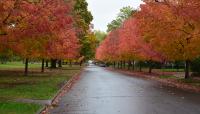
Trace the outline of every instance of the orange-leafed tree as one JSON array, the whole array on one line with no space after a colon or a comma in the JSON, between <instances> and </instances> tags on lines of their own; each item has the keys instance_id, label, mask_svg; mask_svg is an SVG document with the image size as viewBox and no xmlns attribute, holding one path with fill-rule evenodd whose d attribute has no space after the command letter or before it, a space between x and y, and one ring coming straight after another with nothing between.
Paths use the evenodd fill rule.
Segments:
<instances>
[{"instance_id":1,"label":"orange-leafed tree","mask_svg":"<svg viewBox=\"0 0 200 114\"><path fill-rule=\"evenodd\" d=\"M78 47L78 41L74 32L73 28L73 17L71 14L72 10L72 6L70 1L58 0L39 0L41 1L35 0L1 0L0 3L0 17L0 41L1 39L0 46L0 50L4 50L6 48L10 48L13 52L26 59L25 73L27 76L28 68L28 59L33 58L47 58L52 57L53 53L52 52L51 56L47 54L47 46L53 42L57 43L54 48L59 48L60 52L59 57L63 57L63 56L67 57L67 53L74 53L68 56L76 56L76 52ZM72 50L65 52L71 48ZM74 47L71 46L74 45Z\"/></svg>"},{"instance_id":2,"label":"orange-leafed tree","mask_svg":"<svg viewBox=\"0 0 200 114\"><path fill-rule=\"evenodd\" d=\"M2 6L0 10L1 15L0 18L0 32L1 30L0 38L2 42L0 43L2 44L4 49L9 49L13 51L16 54L26 59L25 70L25 75L27 75L28 69L28 58L32 58L39 57L43 48L44 44L49 37L48 37L50 29L49 27L50 23L48 17L50 13L47 13L47 8L44 7L48 4L45 5L44 2L23 0L2 0L1 2L0 0L0 5Z\"/></svg>"},{"instance_id":3,"label":"orange-leafed tree","mask_svg":"<svg viewBox=\"0 0 200 114\"><path fill-rule=\"evenodd\" d=\"M200 43L200 33L199 35L200 26L198 18L200 17L200 16L199 12L200 8L196 6L200 6L200 2L197 0L191 0L190 2L186 0L176 0L176 2L168 0L163 0L165 1L149 2L145 3L147 4L141 5L141 11L137 14L136 18L141 23L139 24L141 35L143 40L149 44L155 50L159 52L164 56L165 56L167 60L171 61L180 60L185 61L186 65L185 76L185 78L189 78L189 65L190 61L198 57L199 57L200 51L199 45Z\"/></svg>"},{"instance_id":4,"label":"orange-leafed tree","mask_svg":"<svg viewBox=\"0 0 200 114\"><path fill-rule=\"evenodd\" d=\"M96 55L96 57L98 60L111 62L116 61L118 61L120 59L118 55L119 53L119 48L118 50L119 42L119 30L117 29L118 30L114 30L108 34L108 35L103 42L102 42L97 50Z\"/></svg>"}]
</instances>

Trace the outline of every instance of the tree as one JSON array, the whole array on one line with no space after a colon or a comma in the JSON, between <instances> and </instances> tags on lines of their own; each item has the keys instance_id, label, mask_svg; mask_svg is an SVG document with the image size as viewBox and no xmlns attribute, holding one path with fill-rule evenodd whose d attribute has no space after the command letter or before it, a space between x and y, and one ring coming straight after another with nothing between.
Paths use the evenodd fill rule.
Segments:
<instances>
[{"instance_id":1,"label":"tree","mask_svg":"<svg viewBox=\"0 0 200 114\"><path fill-rule=\"evenodd\" d=\"M93 19L93 17L90 11L88 11L88 2L87 4L86 0L76 0L74 6L74 11L76 16L78 16L76 21L77 21L78 26L82 28L81 29L85 32L87 32L88 29L89 31L89 26L91 22ZM81 21L83 22L80 22Z\"/></svg>"},{"instance_id":2,"label":"tree","mask_svg":"<svg viewBox=\"0 0 200 114\"><path fill-rule=\"evenodd\" d=\"M47 9L44 10L44 3L42 6L42 2L34 1L11 0L10 0L2 0L4 1L0 1L1 6L3 6L1 10L0 11L2 15L1 14L0 21L1 24L0 29L6 34L0 35L4 48L10 49L11 50L18 55L26 59L25 75L27 75L28 69L28 58L36 57L40 54L36 53L41 49L42 49L40 44L44 43L45 42L40 42L46 35L47 31L49 31L49 30L48 26L46 26L49 21L47 21L48 19L46 15L48 15L46 12L45 16L43 11L46 11Z\"/></svg>"},{"instance_id":3,"label":"tree","mask_svg":"<svg viewBox=\"0 0 200 114\"><path fill-rule=\"evenodd\" d=\"M73 6L71 1L57 0L39 0L41 1L35 0L30 1L28 0L2 0L0 3L1 8L0 9L1 16L0 17L0 30L1 35L0 36L1 44L0 50L3 50L3 48L7 48L11 50L16 54L26 59L25 74L26 76L28 72L28 59L35 58L56 58L56 59L77 57L78 53L79 43L74 29L74 25L72 13L72 8ZM53 53L48 54L49 51Z\"/></svg>"},{"instance_id":4,"label":"tree","mask_svg":"<svg viewBox=\"0 0 200 114\"><path fill-rule=\"evenodd\" d=\"M96 37L96 38L100 44L106 37L107 33L104 32L99 30L95 30L97 31L94 31L94 33Z\"/></svg>"},{"instance_id":5,"label":"tree","mask_svg":"<svg viewBox=\"0 0 200 114\"><path fill-rule=\"evenodd\" d=\"M119 45L118 47L119 43L119 30L117 29L112 31L107 35L107 37L105 39L100 45L97 50L96 55L96 59L103 61L114 62L114 61L118 61L120 59L118 55L119 51L118 52L119 48L118 50ZM113 51L114 50L116 51Z\"/></svg>"},{"instance_id":6,"label":"tree","mask_svg":"<svg viewBox=\"0 0 200 114\"><path fill-rule=\"evenodd\" d=\"M82 46L81 55L84 55L86 60L93 59L95 56L96 49L98 42L95 35L93 34L95 33L89 33L87 36L86 35L84 39L86 40L82 40L82 43L81 41Z\"/></svg>"},{"instance_id":7,"label":"tree","mask_svg":"<svg viewBox=\"0 0 200 114\"><path fill-rule=\"evenodd\" d=\"M57 38L50 41L49 42L49 43L46 48L46 53L47 57L51 59L51 68L56 68L56 63L58 60L67 59L75 59L79 57L79 41L74 31L68 30L67 32L67 30L64 32L59 33L57 37L55 37Z\"/></svg>"},{"instance_id":8,"label":"tree","mask_svg":"<svg viewBox=\"0 0 200 114\"><path fill-rule=\"evenodd\" d=\"M90 30L90 26L92 19L93 21L93 17L90 11L88 11L88 2L87 4L86 0L75 0L73 12L74 12L75 21L75 25L77 36L80 40L81 48L80 50L81 56L85 56L87 58L85 59L93 58L93 51L92 47L93 47L91 43L92 43L94 42L90 42L89 38L87 37L92 35L90 33L90 32L89 28Z\"/></svg>"},{"instance_id":9,"label":"tree","mask_svg":"<svg viewBox=\"0 0 200 114\"><path fill-rule=\"evenodd\" d=\"M139 20L140 24L140 29L142 34L142 38L150 45L151 45L153 49L159 52L164 56L165 56L167 60L173 61L180 60L185 61L186 67L185 74L185 78L189 78L189 67L190 61L191 61L196 58L199 57L200 51L199 45L200 41L199 39L200 35L198 31L199 31L200 28L198 19L200 15L199 14L200 9L195 6L200 5L198 0L186 1L188 0L178 0L174 1L166 0L165 1L157 2L148 2L145 4L141 6L141 10L137 15L137 19Z\"/></svg>"},{"instance_id":10,"label":"tree","mask_svg":"<svg viewBox=\"0 0 200 114\"><path fill-rule=\"evenodd\" d=\"M195 60L191 62L191 71L197 74L198 76L200 73L200 68L199 70L200 62L200 58L199 58L195 59Z\"/></svg>"},{"instance_id":11,"label":"tree","mask_svg":"<svg viewBox=\"0 0 200 114\"><path fill-rule=\"evenodd\" d=\"M105 40L102 42L97 50L96 57L98 60L110 62L119 62L120 60L120 64L127 62L128 62L130 68L131 63L132 65L133 70L134 68L135 60L144 61L144 60L151 61L162 61L162 56L157 52L147 43L142 40L140 35L141 35L139 30L138 27L138 21L134 18L134 14L133 16L123 22L123 23L120 27L116 29L111 31L107 36ZM151 70L151 65L150 68Z\"/></svg>"},{"instance_id":12,"label":"tree","mask_svg":"<svg viewBox=\"0 0 200 114\"><path fill-rule=\"evenodd\" d=\"M129 62L136 59L139 54L139 47L140 49L138 42L139 44L138 39L138 37L136 29L136 25L134 17L127 19L120 28L119 31L120 29L120 37L119 52L121 56L122 59L126 61L130 61Z\"/></svg>"},{"instance_id":13,"label":"tree","mask_svg":"<svg viewBox=\"0 0 200 114\"><path fill-rule=\"evenodd\" d=\"M117 18L107 25L108 29L107 28L107 32L109 32L120 27L124 21L133 15L133 14L137 11L132 8L133 7L128 6L126 7L122 7L124 8L120 9L120 13L118 14Z\"/></svg>"}]
</instances>

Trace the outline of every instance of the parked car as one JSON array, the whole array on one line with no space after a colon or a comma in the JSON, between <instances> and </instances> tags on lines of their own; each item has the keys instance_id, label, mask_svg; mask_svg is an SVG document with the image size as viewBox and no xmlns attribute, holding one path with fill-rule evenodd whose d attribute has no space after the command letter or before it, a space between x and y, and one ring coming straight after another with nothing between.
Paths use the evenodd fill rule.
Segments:
<instances>
[{"instance_id":1,"label":"parked car","mask_svg":"<svg viewBox=\"0 0 200 114\"><path fill-rule=\"evenodd\" d=\"M102 63L100 63L99 66L102 67L106 67L106 64Z\"/></svg>"}]
</instances>

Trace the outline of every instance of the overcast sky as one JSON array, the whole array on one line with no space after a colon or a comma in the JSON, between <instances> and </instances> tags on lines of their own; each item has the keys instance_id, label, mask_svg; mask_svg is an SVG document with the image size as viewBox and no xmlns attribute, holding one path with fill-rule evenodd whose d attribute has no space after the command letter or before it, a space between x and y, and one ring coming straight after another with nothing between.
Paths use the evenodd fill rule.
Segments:
<instances>
[{"instance_id":1,"label":"overcast sky","mask_svg":"<svg viewBox=\"0 0 200 114\"><path fill-rule=\"evenodd\" d=\"M131 6L135 8L138 8L141 3L142 3L141 0L87 0L87 1L89 5L89 9L92 13L94 17L93 23L95 28L95 30L99 30L106 31L107 29L107 24L111 22L112 20L116 18L117 14L118 14L120 9L125 6Z\"/></svg>"}]
</instances>

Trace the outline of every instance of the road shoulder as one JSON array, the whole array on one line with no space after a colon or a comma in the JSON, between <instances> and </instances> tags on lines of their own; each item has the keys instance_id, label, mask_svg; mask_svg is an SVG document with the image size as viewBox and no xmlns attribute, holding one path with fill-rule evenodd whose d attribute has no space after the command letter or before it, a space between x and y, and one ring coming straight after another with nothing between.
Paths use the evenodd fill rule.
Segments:
<instances>
[{"instance_id":1,"label":"road shoulder","mask_svg":"<svg viewBox=\"0 0 200 114\"><path fill-rule=\"evenodd\" d=\"M145 72L135 72L122 69L106 68L107 70L120 73L135 77L149 79L157 81L164 85L177 88L180 89L191 92L200 93L200 86L196 86L186 83L185 83L173 78L166 79L160 78L162 75L154 73L150 74Z\"/></svg>"}]
</instances>

